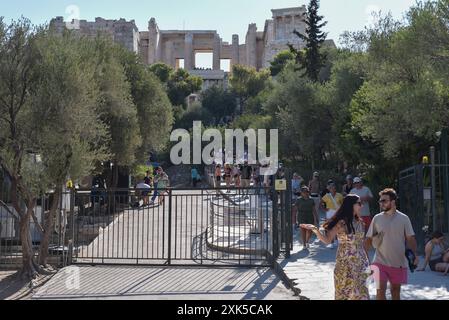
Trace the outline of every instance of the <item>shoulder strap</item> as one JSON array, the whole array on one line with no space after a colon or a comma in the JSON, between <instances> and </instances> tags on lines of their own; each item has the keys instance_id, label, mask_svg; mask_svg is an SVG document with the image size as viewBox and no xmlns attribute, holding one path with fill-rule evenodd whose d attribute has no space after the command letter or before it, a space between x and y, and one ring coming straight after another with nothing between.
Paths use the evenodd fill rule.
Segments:
<instances>
[{"instance_id":1,"label":"shoulder strap","mask_svg":"<svg viewBox=\"0 0 449 320\"><path fill-rule=\"evenodd\" d=\"M330 197L336 209L338 208L338 205L335 199L332 195L333 194L329 193L328 194Z\"/></svg>"}]
</instances>

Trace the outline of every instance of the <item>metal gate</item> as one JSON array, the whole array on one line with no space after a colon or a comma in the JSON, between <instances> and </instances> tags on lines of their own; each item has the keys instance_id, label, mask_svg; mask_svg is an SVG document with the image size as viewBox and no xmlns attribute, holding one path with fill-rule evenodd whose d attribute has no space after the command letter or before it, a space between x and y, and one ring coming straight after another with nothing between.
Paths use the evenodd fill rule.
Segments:
<instances>
[{"instance_id":1,"label":"metal gate","mask_svg":"<svg viewBox=\"0 0 449 320\"><path fill-rule=\"evenodd\" d=\"M166 189L155 201L161 200L160 205L143 206L144 197L151 197L154 190L137 190L133 189L106 191L77 190L74 194L74 205L71 220L71 263L78 264L164 265L263 266L271 265L270 257L277 256L283 242L282 233L278 232L279 206L271 191L263 188L231 189Z\"/></svg>"},{"instance_id":2,"label":"metal gate","mask_svg":"<svg viewBox=\"0 0 449 320\"><path fill-rule=\"evenodd\" d=\"M425 242L431 231L440 231L444 233L449 233L449 198L448 194L449 190L448 177L449 165L420 165L414 166L400 172L399 177L399 208L410 217L417 238L419 250L423 252Z\"/></svg>"}]
</instances>

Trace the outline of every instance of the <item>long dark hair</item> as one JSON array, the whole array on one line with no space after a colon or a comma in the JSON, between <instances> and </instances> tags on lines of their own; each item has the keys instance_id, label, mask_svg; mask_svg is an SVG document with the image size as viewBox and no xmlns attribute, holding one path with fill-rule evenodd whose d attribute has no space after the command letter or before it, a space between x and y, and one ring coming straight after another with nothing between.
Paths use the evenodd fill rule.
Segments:
<instances>
[{"instance_id":1,"label":"long dark hair","mask_svg":"<svg viewBox=\"0 0 449 320\"><path fill-rule=\"evenodd\" d=\"M348 194L344 199L343 203L336 213L333 218L332 218L327 222L324 225L325 230L330 230L334 228L342 219L346 224L348 233L351 234L356 233L353 225L353 221L360 221L360 217L354 217L354 211L353 206L360 200L359 196L352 194Z\"/></svg>"}]
</instances>

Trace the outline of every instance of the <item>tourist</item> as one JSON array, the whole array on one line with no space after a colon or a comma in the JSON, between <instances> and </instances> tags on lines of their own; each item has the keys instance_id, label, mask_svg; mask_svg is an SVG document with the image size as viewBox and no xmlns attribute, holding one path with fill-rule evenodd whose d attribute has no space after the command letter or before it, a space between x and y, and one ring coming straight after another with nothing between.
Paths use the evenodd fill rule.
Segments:
<instances>
[{"instance_id":1,"label":"tourist","mask_svg":"<svg viewBox=\"0 0 449 320\"><path fill-rule=\"evenodd\" d=\"M294 206L296 211L296 220L298 225L305 224L309 224L318 225L319 220L318 215L316 209L314 200L310 198L310 192L308 187L305 186L300 189L300 197L296 201ZM305 250L309 248L310 239L312 235L312 230L305 228L301 228L301 233L303 248Z\"/></svg>"},{"instance_id":2,"label":"tourist","mask_svg":"<svg viewBox=\"0 0 449 320\"><path fill-rule=\"evenodd\" d=\"M154 193L150 203L150 205L154 205L154 203L157 197L160 196L158 189L159 189L159 183L161 179L165 175L163 175L164 173L162 167L156 167L155 170L155 175L153 179L154 191Z\"/></svg>"},{"instance_id":3,"label":"tourist","mask_svg":"<svg viewBox=\"0 0 449 320\"><path fill-rule=\"evenodd\" d=\"M161 205L164 203L165 199L165 195L169 194L167 189L170 185L170 183L168 175L163 171L162 167L159 167L158 170L158 176L157 174L158 179L159 199L158 204Z\"/></svg>"},{"instance_id":4,"label":"tourist","mask_svg":"<svg viewBox=\"0 0 449 320\"><path fill-rule=\"evenodd\" d=\"M240 170L239 165L234 165L232 169L232 175L234 182L234 186L237 188L239 188L241 184L241 174Z\"/></svg>"},{"instance_id":5,"label":"tourist","mask_svg":"<svg viewBox=\"0 0 449 320\"><path fill-rule=\"evenodd\" d=\"M303 179L296 173L294 173L293 176L292 183L291 181L292 189L292 199L295 200L297 199L301 191L301 188L303 183Z\"/></svg>"},{"instance_id":6,"label":"tourist","mask_svg":"<svg viewBox=\"0 0 449 320\"><path fill-rule=\"evenodd\" d=\"M243 192L244 194L248 194L248 188L250 188L251 183L251 179L253 172L253 168L249 165L247 159L246 161L245 159L244 164L241 169L241 187L243 188Z\"/></svg>"},{"instance_id":7,"label":"tourist","mask_svg":"<svg viewBox=\"0 0 449 320\"><path fill-rule=\"evenodd\" d=\"M405 255L406 249L405 242L407 242L408 247L413 253L416 258L412 262L416 267L419 263L419 259L416 253L417 246L413 229L409 217L397 210L396 205L397 195L394 189L385 189L379 193L380 198L379 202L382 212L374 217L366 236L367 238L365 245L367 252L373 245L376 249L373 266L374 275L377 285L377 300L386 300L386 295L387 283L390 281L392 300L400 300L401 285L407 284L408 270L409 262Z\"/></svg>"},{"instance_id":8,"label":"tourist","mask_svg":"<svg viewBox=\"0 0 449 320\"><path fill-rule=\"evenodd\" d=\"M362 179L358 177L357 177L355 178L354 179L354 187L350 192L351 194L355 194L359 196L361 199L363 206L362 205L361 217L363 221L365 224L365 228L366 232L369 229L372 219L371 215L369 202L373 199L373 195L371 191L368 187L364 186L363 183Z\"/></svg>"},{"instance_id":9,"label":"tourist","mask_svg":"<svg viewBox=\"0 0 449 320\"><path fill-rule=\"evenodd\" d=\"M145 180L138 184L137 184L136 188L142 197L143 199L143 203L142 207L145 207L149 205L149 194L151 190L152 186L152 183L151 178L144 177L146 178L143 179Z\"/></svg>"},{"instance_id":10,"label":"tourist","mask_svg":"<svg viewBox=\"0 0 449 320\"><path fill-rule=\"evenodd\" d=\"M218 188L221 186L221 179L222 175L221 166L220 164L217 164L215 168L215 187Z\"/></svg>"},{"instance_id":11,"label":"tourist","mask_svg":"<svg viewBox=\"0 0 449 320\"><path fill-rule=\"evenodd\" d=\"M196 188L198 182L202 180L201 179L197 169L195 167L191 169L191 175L193 187Z\"/></svg>"},{"instance_id":12,"label":"tourist","mask_svg":"<svg viewBox=\"0 0 449 320\"><path fill-rule=\"evenodd\" d=\"M431 240L426 244L425 249L425 260L424 264L422 268L417 269L417 271L425 271L428 264L432 272L443 272L444 276L448 274L449 266L449 248L445 248L445 239L443 233L438 231L433 233Z\"/></svg>"},{"instance_id":13,"label":"tourist","mask_svg":"<svg viewBox=\"0 0 449 320\"><path fill-rule=\"evenodd\" d=\"M354 188L353 181L353 177L351 175L347 175L346 180L346 182L343 187L342 194L344 196L346 196L352 192L350 191Z\"/></svg>"},{"instance_id":14,"label":"tourist","mask_svg":"<svg viewBox=\"0 0 449 320\"><path fill-rule=\"evenodd\" d=\"M322 197L321 202L321 210L322 210L327 213L326 214L326 221L330 221L336 213L338 209L339 209L343 202L343 196L339 193L337 193L337 189L335 184L333 182L329 184L327 188L329 192ZM328 245L328 248L333 249L334 247L334 241L332 241L332 243Z\"/></svg>"},{"instance_id":15,"label":"tourist","mask_svg":"<svg viewBox=\"0 0 449 320\"><path fill-rule=\"evenodd\" d=\"M370 275L369 264L369 260L363 245L365 232L363 222L359 217L362 205L361 201L359 196L350 194L344 199L343 203L331 220L326 222L323 226L326 232L323 235L316 226L309 224L299 226L303 228L311 230L315 233L319 240L326 244L330 244L336 236L340 244L338 248L334 273L335 300L369 300L369 292L366 284L367 280Z\"/></svg>"},{"instance_id":16,"label":"tourist","mask_svg":"<svg viewBox=\"0 0 449 320\"><path fill-rule=\"evenodd\" d=\"M226 193L231 193L230 187L231 185L231 183L232 169L229 163L225 164L224 172L224 176L227 189Z\"/></svg>"},{"instance_id":17,"label":"tourist","mask_svg":"<svg viewBox=\"0 0 449 320\"><path fill-rule=\"evenodd\" d=\"M319 172L314 172L312 180L309 181L309 185L308 185L310 192L311 197L315 202L315 204L317 212L319 211L320 203L320 192L321 186L319 178Z\"/></svg>"}]
</instances>

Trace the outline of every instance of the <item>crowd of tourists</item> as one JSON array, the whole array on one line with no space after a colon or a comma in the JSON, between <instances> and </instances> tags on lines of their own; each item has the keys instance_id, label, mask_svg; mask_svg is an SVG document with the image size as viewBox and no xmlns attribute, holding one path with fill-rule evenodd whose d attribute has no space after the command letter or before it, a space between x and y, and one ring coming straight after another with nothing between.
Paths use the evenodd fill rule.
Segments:
<instances>
[{"instance_id":1,"label":"crowd of tourists","mask_svg":"<svg viewBox=\"0 0 449 320\"><path fill-rule=\"evenodd\" d=\"M371 275L377 284L377 300L385 300L387 287L389 282L392 299L399 300L401 288L408 280L408 271L424 271L428 264L431 270L447 274L449 269L449 250L445 246L445 240L442 232L435 232L425 248L425 262L420 268L414 229L408 216L397 209L397 192L391 188L384 189L379 194L380 213L372 217L370 203L375 198L369 187L364 186L362 178L348 175L340 193L335 182L330 179L322 189L319 172L315 172L307 185L302 177L294 173L292 184L292 191L296 197L292 216L301 235L303 250L307 250L314 245L311 241L313 234L331 250L338 243L334 276L335 296L336 300L362 300L369 299L367 280ZM368 258L371 247L375 249L373 261ZM320 223L320 216L323 216L324 223Z\"/></svg>"}]
</instances>

